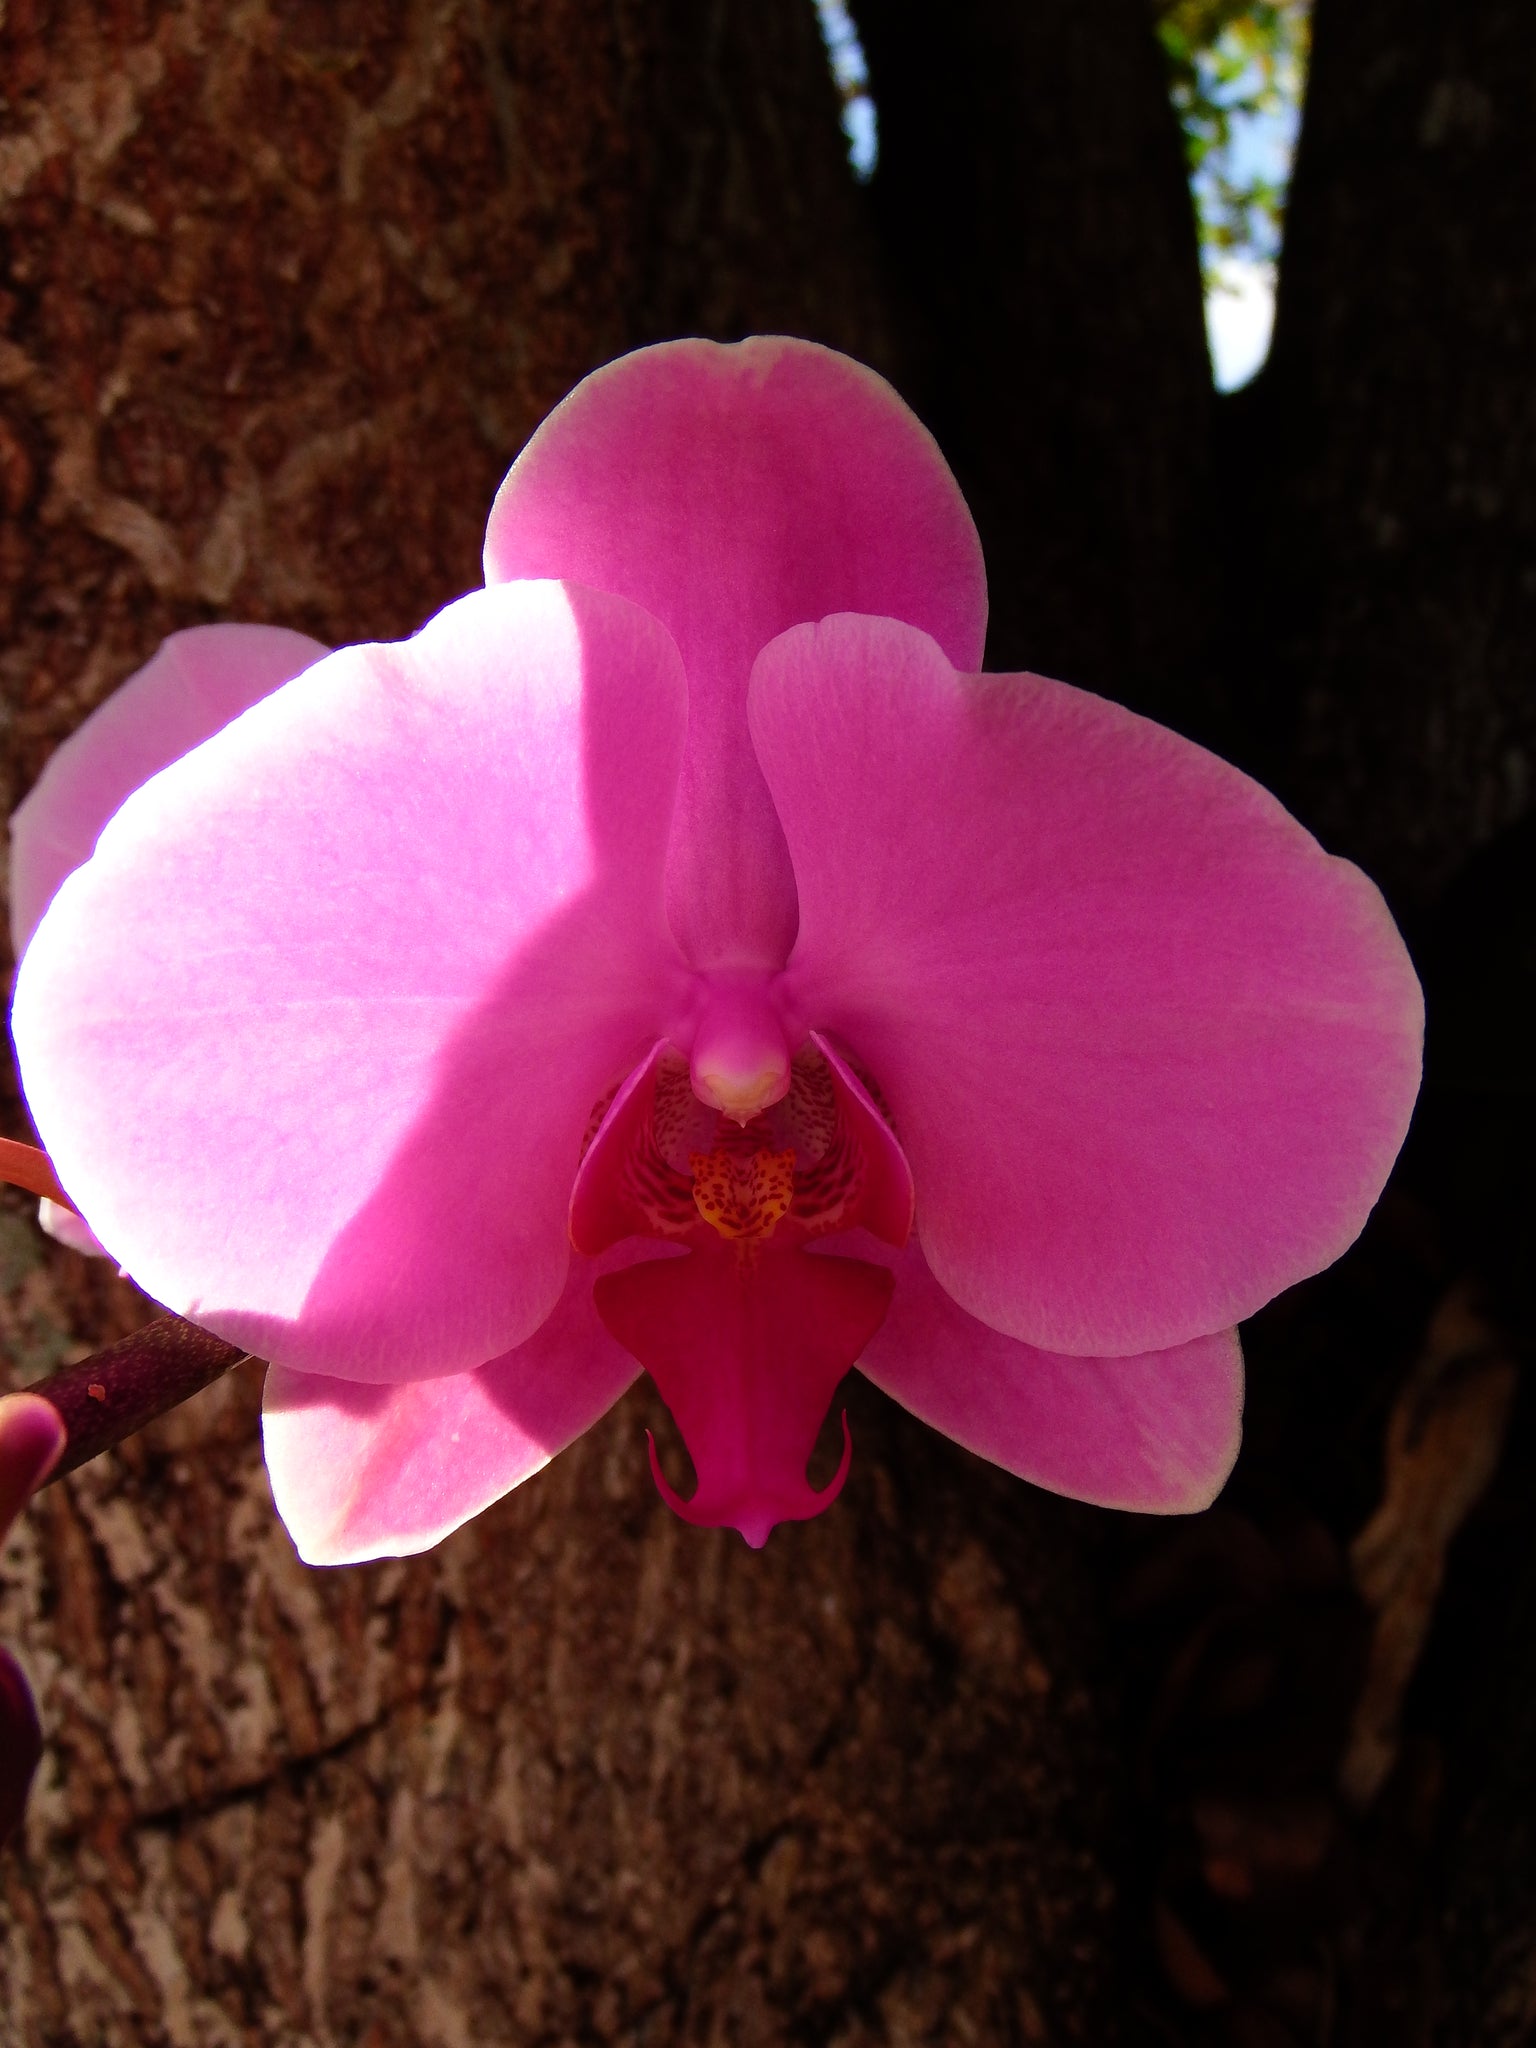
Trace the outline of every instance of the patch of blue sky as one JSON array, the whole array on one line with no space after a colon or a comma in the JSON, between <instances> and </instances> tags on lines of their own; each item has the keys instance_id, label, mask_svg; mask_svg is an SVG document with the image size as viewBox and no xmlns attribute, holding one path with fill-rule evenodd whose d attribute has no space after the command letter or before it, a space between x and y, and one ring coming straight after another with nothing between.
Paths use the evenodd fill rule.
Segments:
<instances>
[{"instance_id":1,"label":"patch of blue sky","mask_svg":"<svg viewBox=\"0 0 1536 2048\"><path fill-rule=\"evenodd\" d=\"M1218 176L1224 176L1230 185L1247 185L1260 181L1284 188L1288 185L1300 119L1300 105L1293 95L1257 114L1234 111L1230 118L1230 138L1226 149L1214 152L1192 179L1196 201L1203 218L1219 211ZM1272 261L1278 257L1278 240L1266 218L1253 216L1254 254Z\"/></svg>"},{"instance_id":2,"label":"patch of blue sky","mask_svg":"<svg viewBox=\"0 0 1536 2048\"><path fill-rule=\"evenodd\" d=\"M1225 252L1208 262L1205 316L1214 380L1219 391L1232 391L1247 383L1267 360L1273 327L1279 235L1268 218L1255 212L1249 248ZM1282 103L1256 114L1233 113L1229 141L1216 165L1209 160L1192 179L1196 204L1204 218L1220 210L1216 179L1221 174L1231 186L1262 180L1284 189L1288 185L1300 118L1299 96L1290 93Z\"/></svg>"},{"instance_id":3,"label":"patch of blue sky","mask_svg":"<svg viewBox=\"0 0 1536 2048\"><path fill-rule=\"evenodd\" d=\"M869 74L865 54L844 0L816 0L817 12L832 74L842 99L842 127L848 143L849 161L858 179L868 182L878 161L878 122L874 102L869 90Z\"/></svg>"}]
</instances>

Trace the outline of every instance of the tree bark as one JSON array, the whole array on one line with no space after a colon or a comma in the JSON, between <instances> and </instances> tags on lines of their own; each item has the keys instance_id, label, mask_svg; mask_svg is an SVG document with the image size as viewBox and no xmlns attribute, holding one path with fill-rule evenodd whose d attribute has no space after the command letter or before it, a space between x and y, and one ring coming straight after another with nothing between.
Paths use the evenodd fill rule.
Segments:
<instances>
[{"instance_id":1,"label":"tree bark","mask_svg":"<svg viewBox=\"0 0 1536 2048\"><path fill-rule=\"evenodd\" d=\"M1254 1442L1232 1510L1153 1563L1176 1619L1146 1626L1146 1726L1126 1731L1100 1552L1113 1527L980 1468L855 1384L853 1478L828 1519L779 1533L761 1557L671 1519L643 1469L641 1393L527 1487L423 1560L326 1574L302 1568L272 1515L256 1442L253 1367L47 1493L6 1555L0 1623L37 1678L52 1744L25 1843L0 1859L0 2048L75 2043L829 2042L1108 2042L1144 1997L1169 2043L1428 2041L1440 1966L1444 2048L1504 2048L1518 2038L1529 1955L1531 1703L1531 1434L1517 1407L1507 1467L1453 1546L1422 1680L1404 1702L1404 1765L1363 1817L1335 1787L1361 1625L1343 1548L1373 1508L1380 1429L1436 1294L1467 1273L1517 1353L1529 1356L1530 677L1536 668L1534 31L1515 0L1322 0L1269 369L1218 404L1205 363L1193 225L1155 44L1138 0L962 0L939 18L912 0L858 0L883 138L868 218L846 170L811 7L675 0L414 0L402 7L13 0L0 28L5 275L0 281L0 697L13 802L60 738L172 628L215 616L282 620L333 642L403 634L477 578L484 509L521 439L593 362L663 334L785 328L843 345L895 374L954 460L978 514L994 583L991 658L1104 690L1236 751L1420 921L1442 906L1431 997L1439 1078L1409 1164L1356 1255L1252 1332ZM109 1273L38 1238L24 1201L0 1195L0 1353L20 1383L133 1328L152 1311ZM1127 1991L1114 1926L1123 1864L1147 1972Z\"/></svg>"},{"instance_id":2,"label":"tree bark","mask_svg":"<svg viewBox=\"0 0 1536 2048\"><path fill-rule=\"evenodd\" d=\"M1290 793L1329 844L1359 860L1410 910L1433 905L1467 854L1530 808L1536 725L1536 417L1530 375L1536 348L1536 270L1530 261L1530 223L1536 211L1536 21L1517 0L1318 1L1312 72L1287 221L1272 362L1239 414L1227 484L1235 512L1228 648L1259 657L1275 754Z\"/></svg>"},{"instance_id":3,"label":"tree bark","mask_svg":"<svg viewBox=\"0 0 1536 2048\"><path fill-rule=\"evenodd\" d=\"M50 1745L24 1842L0 1858L0 2041L8 2048L72 2044L353 2044L982 2041L1108 2042L1113 1759L1092 1578L1095 1518L1001 1480L856 1391L854 1476L837 1510L750 1555L733 1535L688 1531L654 1497L640 1431L657 1406L639 1394L541 1476L424 1559L327 1573L302 1568L272 1512L256 1440L257 1368L246 1369L44 1494L5 1559L0 1624L36 1680ZM696 0L415 0L397 9L273 0L232 8L12 0L0 41L9 106L0 177L9 247L0 363L6 772L14 801L57 741L171 629L214 616L282 620L330 642L401 635L477 580L481 527L496 481L541 414L592 364L658 334L790 328L886 361L890 344L811 9ZM139 1324L151 1311L122 1282L39 1238L19 1196L0 1213L0 1355L20 1383Z\"/></svg>"},{"instance_id":4,"label":"tree bark","mask_svg":"<svg viewBox=\"0 0 1536 2048\"><path fill-rule=\"evenodd\" d=\"M1365 864L1406 920L1427 981L1429 1078L1409 1148L1371 1236L1333 1282L1357 1294L1353 1337L1342 1319L1321 1350L1338 1360L1337 1393L1311 1383L1280 1454L1299 1475L1312 1441L1324 1466L1389 1382L1394 1318L1383 1249L1399 1272L1398 1295L1462 1289L1490 1315L1513 1357L1531 1356L1532 1070L1536 993L1531 801L1536 662L1536 278L1529 227L1536 211L1536 20L1508 0L1317 0L1312 69L1287 219L1273 356L1256 382L1220 408L1218 472L1226 521L1222 665L1254 683L1241 707L1250 757L1331 848ZM1333 1930L1340 2042L1386 2038L1497 2048L1528 2038L1536 1842L1522 1818L1529 1807L1536 1682L1531 1656L1534 1468L1529 1419L1518 1406L1503 1469L1452 1545L1423 1668L1406 1695L1400 1764L1378 1800L1350 1823L1357 1901ZM1334 1532L1351 1536L1369 1512L1358 1488L1340 1490Z\"/></svg>"},{"instance_id":5,"label":"tree bark","mask_svg":"<svg viewBox=\"0 0 1536 2048\"><path fill-rule=\"evenodd\" d=\"M1281 1512L1335 1559L1376 1507L1381 1440L1436 1298L1458 1283L1483 1299L1517 1354L1531 1353L1533 938L1531 766L1536 730L1536 265L1536 22L1511 0L1318 0L1313 65L1287 222L1274 355L1254 386L1218 402L1208 388L1189 213L1145 14L1122 6L963 0L936 37L931 12L906 0L854 0L870 58L883 152L874 188L884 261L915 347L910 381L978 505L995 591L992 665L1036 667L1106 691L1215 742L1278 789L1331 848L1363 862L1409 922L1430 983L1430 1086L1411 1153L1363 1245L1337 1271L1262 1317L1250 1340L1252 1438L1231 1497L1259 1554ZM1456 1540L1393 1781L1363 1814L1338 1795L1353 1666L1336 1648L1361 1623L1342 1564L1286 1596L1308 1611L1298 1630L1279 1599L1235 1628L1231 1590L1199 1601L1186 1638L1168 1637L1142 1781L1159 1820L1138 1851L1165 1863L1132 1888L1127 1922L1157 1927L1160 2038L1186 2043L1440 2041L1503 2048L1528 2032L1533 1866L1530 1796L1532 1574L1532 1445L1518 1417L1506 1471ZM1167 1696L1195 1695L1193 1758L1165 1766ZM1241 1681L1196 1682L1226 1630L1244 1637ZM1209 1830L1247 1810L1252 1839L1216 1853ZM1327 1849L1305 1842L1325 1814Z\"/></svg>"},{"instance_id":6,"label":"tree bark","mask_svg":"<svg viewBox=\"0 0 1536 2048\"><path fill-rule=\"evenodd\" d=\"M988 555L993 611L987 666L1052 674L1185 725L1208 723L1211 572L1210 436L1213 410L1193 212L1163 65L1142 0L965 0L945 11L942 35L923 0L857 0L879 113L881 154L873 190L887 276L911 341L910 394L938 433L977 515Z\"/></svg>"},{"instance_id":7,"label":"tree bark","mask_svg":"<svg viewBox=\"0 0 1536 2048\"><path fill-rule=\"evenodd\" d=\"M1404 1176L1454 1266L1468 1272L1525 1358L1532 1348L1531 1032L1536 1031L1536 927L1530 810L1536 743L1536 269L1530 257L1536 191L1536 18L1512 0L1318 1L1313 68L1287 226L1273 360L1240 418L1235 447L1249 467L1256 562L1251 609L1266 625L1268 712L1286 789L1328 843L1370 867L1424 936L1430 1010L1430 1083ZM1531 1426L1519 1416L1504 1472L1453 1552L1425 1675L1409 1705L1414 1734L1445 1783L1411 1907L1380 1914L1371 1941L1402 1944L1404 1910L1417 1910L1442 1989L1431 2025L1447 2048L1507 2048L1529 2036L1536 1837L1528 1825L1536 1675L1528 1649L1533 1615ZM1234 583L1233 640L1241 630L1242 581Z\"/></svg>"}]
</instances>

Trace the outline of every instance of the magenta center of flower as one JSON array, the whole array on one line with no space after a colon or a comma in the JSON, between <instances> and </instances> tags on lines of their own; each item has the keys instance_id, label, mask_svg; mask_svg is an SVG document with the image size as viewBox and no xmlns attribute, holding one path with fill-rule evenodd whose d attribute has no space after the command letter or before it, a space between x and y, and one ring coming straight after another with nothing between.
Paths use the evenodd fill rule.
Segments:
<instances>
[{"instance_id":1,"label":"magenta center of flower","mask_svg":"<svg viewBox=\"0 0 1536 2048\"><path fill-rule=\"evenodd\" d=\"M683 1435L699 1477L687 1501L666 1482L652 1445L653 1472L668 1503L690 1523L734 1525L756 1547L779 1521L808 1518L831 1504L847 1475L849 1443L832 1484L818 1492L805 1477L807 1464L836 1386L883 1321L893 1283L882 1265L808 1249L818 1238L862 1225L898 1245L911 1227L911 1182L899 1146L868 1091L830 1046L813 1038L790 1058L775 1101L744 1115L742 1094L712 1086L707 1100L700 1089L697 1045L691 1063L670 1047L659 1047L601 1109L571 1197L571 1234L578 1249L593 1254L625 1237L658 1238L682 1254L647 1256L596 1281L595 1304L608 1330L652 1375ZM742 1035L749 1063L761 1046Z\"/></svg>"}]
</instances>

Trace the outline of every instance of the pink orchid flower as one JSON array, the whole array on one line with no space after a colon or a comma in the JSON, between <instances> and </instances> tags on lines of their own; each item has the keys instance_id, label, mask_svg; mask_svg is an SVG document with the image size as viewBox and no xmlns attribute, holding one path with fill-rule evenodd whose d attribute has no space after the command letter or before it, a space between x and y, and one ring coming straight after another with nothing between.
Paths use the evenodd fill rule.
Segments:
<instances>
[{"instance_id":1,"label":"pink orchid flower","mask_svg":"<svg viewBox=\"0 0 1536 2048\"><path fill-rule=\"evenodd\" d=\"M762 1542L775 1523L820 1512L843 1481L813 1490L806 1464L841 1377L853 1365L920 1417L1010 1472L1083 1499L1145 1510L1192 1510L1213 1497L1238 1444L1242 1366L1233 1324L1350 1244L1385 1181L1416 1095L1422 1019L1417 982L1381 897L1240 772L1115 704L1033 675L979 675L986 612L982 554L964 503L932 440L880 378L819 346L759 338L729 348L692 340L636 352L587 378L535 435L496 497L485 542L486 587L449 605L407 643L322 650L260 627L178 635L67 747L15 822L21 965L13 1022L28 1101L64 1188L93 1233L152 1296L267 1359L265 1449L277 1505L305 1558L333 1563L424 1549L531 1474L649 1370L680 1428L698 1477L679 1514Z\"/></svg>"},{"instance_id":2,"label":"pink orchid flower","mask_svg":"<svg viewBox=\"0 0 1536 2048\"><path fill-rule=\"evenodd\" d=\"M24 1505L57 1462L65 1446L65 1429L52 1405L33 1394L21 1393L0 1397L0 1541L5 1537ZM30 1687L19 1665L7 1650L0 1646L0 1844L18 1827L41 1752L41 1733Z\"/></svg>"}]
</instances>

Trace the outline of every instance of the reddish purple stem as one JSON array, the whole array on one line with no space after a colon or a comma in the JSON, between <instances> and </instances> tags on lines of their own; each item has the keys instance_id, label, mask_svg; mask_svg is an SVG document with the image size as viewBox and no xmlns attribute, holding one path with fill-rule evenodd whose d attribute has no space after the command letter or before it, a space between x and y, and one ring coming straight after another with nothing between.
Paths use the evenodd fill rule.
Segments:
<instances>
[{"instance_id":1,"label":"reddish purple stem","mask_svg":"<svg viewBox=\"0 0 1536 2048\"><path fill-rule=\"evenodd\" d=\"M113 1446L220 1378L249 1354L176 1316L165 1316L105 1349L38 1382L27 1389L49 1401L64 1422L68 1439L63 1455L49 1476L50 1483Z\"/></svg>"}]
</instances>

